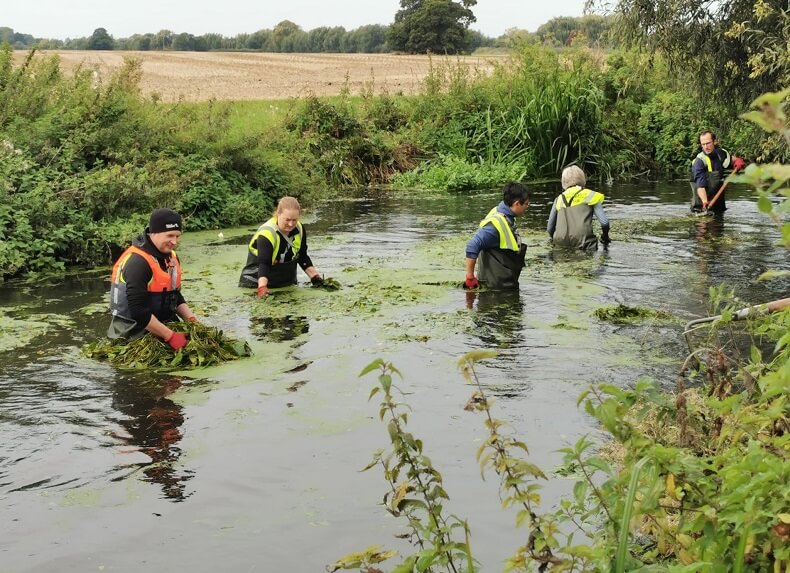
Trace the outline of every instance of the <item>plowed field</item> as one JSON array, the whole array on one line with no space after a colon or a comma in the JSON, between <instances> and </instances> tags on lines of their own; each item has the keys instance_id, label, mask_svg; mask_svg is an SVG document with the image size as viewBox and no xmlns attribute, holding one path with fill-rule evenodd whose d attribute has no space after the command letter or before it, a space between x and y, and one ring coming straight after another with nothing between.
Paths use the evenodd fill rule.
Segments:
<instances>
[{"instance_id":1,"label":"plowed field","mask_svg":"<svg viewBox=\"0 0 790 573\"><path fill-rule=\"evenodd\" d=\"M473 73L489 73L500 56L435 57L382 54L308 54L193 52L45 51L44 54L58 53L60 57L62 69L69 71L81 64L96 66L102 77L121 65L125 56L142 59L142 89L145 94L158 93L165 102L183 99L187 101L275 99L308 95L334 95L339 93L347 81L351 94L357 94L373 81L374 94L386 90L390 93L414 93L429 70L445 64L466 66ZM14 56L20 61L26 56L25 52L17 51Z\"/></svg>"}]
</instances>

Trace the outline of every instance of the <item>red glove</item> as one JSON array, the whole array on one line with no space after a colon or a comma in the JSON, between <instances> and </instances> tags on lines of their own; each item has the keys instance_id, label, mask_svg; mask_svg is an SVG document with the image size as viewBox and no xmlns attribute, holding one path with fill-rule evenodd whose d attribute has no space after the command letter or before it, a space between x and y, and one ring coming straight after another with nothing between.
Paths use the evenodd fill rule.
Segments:
<instances>
[{"instance_id":1,"label":"red glove","mask_svg":"<svg viewBox=\"0 0 790 573\"><path fill-rule=\"evenodd\" d=\"M740 171L745 168L746 165L745 160L737 156L733 156L733 167L735 171Z\"/></svg>"},{"instance_id":2,"label":"red glove","mask_svg":"<svg viewBox=\"0 0 790 573\"><path fill-rule=\"evenodd\" d=\"M258 287L257 292L257 297L260 298L267 296L268 296L269 292L268 286L265 285L263 286Z\"/></svg>"},{"instance_id":3,"label":"red glove","mask_svg":"<svg viewBox=\"0 0 790 573\"><path fill-rule=\"evenodd\" d=\"M166 341L175 352L182 348L187 344L187 339L184 333L177 332L173 332L170 337Z\"/></svg>"},{"instance_id":4,"label":"red glove","mask_svg":"<svg viewBox=\"0 0 790 573\"><path fill-rule=\"evenodd\" d=\"M464 288L467 289L475 289L480 287L479 283L476 277L471 277L473 278L467 278L464 283Z\"/></svg>"}]
</instances>

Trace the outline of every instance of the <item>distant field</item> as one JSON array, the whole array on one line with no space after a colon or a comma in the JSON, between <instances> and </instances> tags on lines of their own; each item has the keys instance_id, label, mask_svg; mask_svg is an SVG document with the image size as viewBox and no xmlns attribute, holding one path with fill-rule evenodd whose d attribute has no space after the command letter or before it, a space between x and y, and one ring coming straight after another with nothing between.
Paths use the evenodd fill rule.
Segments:
<instances>
[{"instance_id":1,"label":"distant field","mask_svg":"<svg viewBox=\"0 0 790 573\"><path fill-rule=\"evenodd\" d=\"M339 94L347 80L351 94L358 94L372 79L375 94L385 89L390 93L414 94L431 67L446 63L466 65L471 71L486 74L492 70L494 62L503 60L503 55L452 57L361 54L308 54L193 52L43 51L44 55L56 53L60 56L62 69L69 71L81 64L96 65L103 76L121 65L125 56L142 59L142 89L145 94L158 93L164 101L241 100L279 99L302 96L312 93L318 96ZM26 52L16 51L15 57L19 62L25 57Z\"/></svg>"}]
</instances>

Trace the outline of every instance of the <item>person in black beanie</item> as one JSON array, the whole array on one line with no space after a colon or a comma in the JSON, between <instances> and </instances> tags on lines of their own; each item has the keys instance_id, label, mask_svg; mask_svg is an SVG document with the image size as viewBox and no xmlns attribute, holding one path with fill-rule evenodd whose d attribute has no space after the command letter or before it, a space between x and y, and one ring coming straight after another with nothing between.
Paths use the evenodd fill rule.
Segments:
<instances>
[{"instance_id":1,"label":"person in black beanie","mask_svg":"<svg viewBox=\"0 0 790 573\"><path fill-rule=\"evenodd\" d=\"M132 241L132 245L124 251L113 267L110 297L111 322L107 334L109 338L135 339L149 332L162 339L175 351L188 344L185 334L174 332L164 324L180 318L184 320L197 321L180 291L182 274L180 262L174 250L182 233L182 219L179 213L170 209L155 209L151 214L148 227Z\"/></svg>"}]
</instances>

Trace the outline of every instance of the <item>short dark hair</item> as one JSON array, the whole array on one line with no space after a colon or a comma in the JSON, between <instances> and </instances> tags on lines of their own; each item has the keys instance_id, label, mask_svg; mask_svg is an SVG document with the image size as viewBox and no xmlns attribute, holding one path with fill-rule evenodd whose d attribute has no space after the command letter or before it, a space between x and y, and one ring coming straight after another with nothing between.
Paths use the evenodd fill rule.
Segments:
<instances>
[{"instance_id":1,"label":"short dark hair","mask_svg":"<svg viewBox=\"0 0 790 573\"><path fill-rule=\"evenodd\" d=\"M704 130L706 131L701 132L698 137L698 141L700 140L703 135L710 134L713 141L717 141L717 138L715 133L709 130Z\"/></svg>"},{"instance_id":2,"label":"short dark hair","mask_svg":"<svg viewBox=\"0 0 790 573\"><path fill-rule=\"evenodd\" d=\"M530 192L525 183L514 182L512 181L505 184L503 188L503 202L508 206L512 206L514 202L519 201L523 203L529 201L530 196Z\"/></svg>"}]
</instances>

